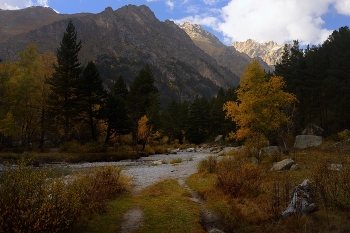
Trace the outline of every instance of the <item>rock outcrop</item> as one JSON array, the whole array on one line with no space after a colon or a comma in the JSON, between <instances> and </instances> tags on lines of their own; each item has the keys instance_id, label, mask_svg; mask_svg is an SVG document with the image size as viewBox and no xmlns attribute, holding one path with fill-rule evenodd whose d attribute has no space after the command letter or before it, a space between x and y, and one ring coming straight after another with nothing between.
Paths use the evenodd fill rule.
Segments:
<instances>
[{"instance_id":1,"label":"rock outcrop","mask_svg":"<svg viewBox=\"0 0 350 233\"><path fill-rule=\"evenodd\" d=\"M255 59L257 59L262 68L267 71L272 71L272 68L267 64L260 58L251 58L246 54L236 50L233 46L227 46L222 43L216 36L202 28L200 25L199 25L186 22L178 26L185 31L190 37L196 45L212 57L222 66L226 67L239 76L244 72L245 67L249 64Z\"/></svg>"},{"instance_id":2,"label":"rock outcrop","mask_svg":"<svg viewBox=\"0 0 350 233\"><path fill-rule=\"evenodd\" d=\"M300 216L310 214L318 210L318 205L315 203L313 203L312 194L311 184L309 180L307 179L300 184L295 187L293 191L291 201L286 210L282 213L282 217L285 218L290 216L294 214L298 214Z\"/></svg>"},{"instance_id":3,"label":"rock outcrop","mask_svg":"<svg viewBox=\"0 0 350 233\"><path fill-rule=\"evenodd\" d=\"M261 43L256 41L252 39L248 39L247 41L241 42L234 42L234 43L230 45L235 48L238 51L246 54L250 57L252 58L259 57L263 59L268 65L273 66L278 62L280 62L282 58L283 51L284 45L279 45L275 42L273 41L263 42ZM291 44L290 47L292 46Z\"/></svg>"}]
</instances>

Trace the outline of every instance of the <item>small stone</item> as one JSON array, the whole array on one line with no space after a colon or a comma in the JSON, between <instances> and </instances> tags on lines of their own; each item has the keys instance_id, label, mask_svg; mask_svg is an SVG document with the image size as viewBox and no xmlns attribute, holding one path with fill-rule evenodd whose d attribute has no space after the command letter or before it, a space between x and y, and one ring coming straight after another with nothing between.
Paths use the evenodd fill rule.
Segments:
<instances>
[{"instance_id":1,"label":"small stone","mask_svg":"<svg viewBox=\"0 0 350 233\"><path fill-rule=\"evenodd\" d=\"M195 148L188 148L187 147L186 152L195 152Z\"/></svg>"},{"instance_id":2,"label":"small stone","mask_svg":"<svg viewBox=\"0 0 350 233\"><path fill-rule=\"evenodd\" d=\"M158 161L154 161L150 164L155 165L159 165L163 164L163 161L161 160L156 160Z\"/></svg>"},{"instance_id":3,"label":"small stone","mask_svg":"<svg viewBox=\"0 0 350 233\"><path fill-rule=\"evenodd\" d=\"M301 169L299 165L297 164L293 164L290 169L291 170L300 170Z\"/></svg>"}]
</instances>

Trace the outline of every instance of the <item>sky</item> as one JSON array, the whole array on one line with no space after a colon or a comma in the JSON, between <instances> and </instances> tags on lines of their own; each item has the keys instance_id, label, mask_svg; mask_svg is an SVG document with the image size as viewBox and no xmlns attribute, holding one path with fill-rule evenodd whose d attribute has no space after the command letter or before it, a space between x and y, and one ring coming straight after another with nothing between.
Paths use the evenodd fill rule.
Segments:
<instances>
[{"instance_id":1,"label":"sky","mask_svg":"<svg viewBox=\"0 0 350 233\"><path fill-rule=\"evenodd\" d=\"M287 43L297 39L302 46L307 44L314 45L322 44L333 31L345 26L350 26L350 0L0 0L0 9L14 10L32 6L45 6L50 7L62 14L68 14L85 12L98 13L102 11L109 6L115 10L123 6L130 4L137 5L147 5L154 13L159 20L164 21L167 19L172 20L177 24L185 22L189 22L193 24L199 24L205 29L214 34L224 43L228 45L236 41L244 41L248 39L253 39L260 42L273 40L279 44Z\"/></svg>"}]
</instances>

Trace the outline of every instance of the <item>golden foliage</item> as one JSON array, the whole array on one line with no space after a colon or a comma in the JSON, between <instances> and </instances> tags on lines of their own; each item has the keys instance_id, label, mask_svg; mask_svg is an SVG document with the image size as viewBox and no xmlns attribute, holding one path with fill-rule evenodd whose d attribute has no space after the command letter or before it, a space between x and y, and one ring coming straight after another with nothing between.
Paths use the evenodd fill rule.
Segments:
<instances>
[{"instance_id":1,"label":"golden foliage","mask_svg":"<svg viewBox=\"0 0 350 233\"><path fill-rule=\"evenodd\" d=\"M150 129L149 130L148 119L146 115L145 115L139 119L138 126L138 131L137 135L138 139L146 139Z\"/></svg>"},{"instance_id":2,"label":"golden foliage","mask_svg":"<svg viewBox=\"0 0 350 233\"><path fill-rule=\"evenodd\" d=\"M46 52L40 55L37 51L37 47L34 43L27 45L26 49L19 53L19 60L15 62L8 62L0 65L0 71L2 78L0 82L0 88L3 89L1 98L5 98L7 104L11 105L11 113L13 118L17 123L17 127L21 127L22 138L29 137L32 135L33 131L41 129L42 115L42 111L46 105L46 98L49 91L49 86L45 83L45 79L51 75L54 70L53 65L56 61L56 58L52 52ZM11 136L16 136L17 132L11 131L12 132L6 132ZM5 118L8 116L0 115L0 118Z\"/></svg>"},{"instance_id":3,"label":"golden foliage","mask_svg":"<svg viewBox=\"0 0 350 233\"><path fill-rule=\"evenodd\" d=\"M289 122L289 118L285 113L284 109L290 106L296 99L294 95L283 91L285 83L282 77L272 77L269 79L266 78L266 74L257 61L254 61L252 64L248 65L242 77L239 88L237 91L237 102L231 101L225 103L223 108L226 112L226 117L234 120L239 128L235 133L230 134L230 138L241 139L253 138L258 141L264 139L261 137L265 135L269 132L278 130L282 124Z\"/></svg>"}]
</instances>

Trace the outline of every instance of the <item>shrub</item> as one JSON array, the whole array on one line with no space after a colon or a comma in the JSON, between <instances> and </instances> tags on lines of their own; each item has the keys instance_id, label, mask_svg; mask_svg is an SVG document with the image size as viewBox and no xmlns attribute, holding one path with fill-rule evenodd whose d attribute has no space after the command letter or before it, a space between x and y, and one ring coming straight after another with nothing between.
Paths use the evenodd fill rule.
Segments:
<instances>
[{"instance_id":1,"label":"shrub","mask_svg":"<svg viewBox=\"0 0 350 233\"><path fill-rule=\"evenodd\" d=\"M208 173L212 173L216 172L217 158L217 156L211 155L205 159L199 162L198 166L197 167L197 171L200 172Z\"/></svg>"},{"instance_id":2,"label":"shrub","mask_svg":"<svg viewBox=\"0 0 350 233\"><path fill-rule=\"evenodd\" d=\"M349 181L350 173L350 166L347 164L339 164L335 165L326 161L319 163L312 168L312 180L314 184L315 194L321 198L326 206L333 205L339 209L344 210L350 210L350 185Z\"/></svg>"},{"instance_id":3,"label":"shrub","mask_svg":"<svg viewBox=\"0 0 350 233\"><path fill-rule=\"evenodd\" d=\"M60 149L63 151L61 152L78 153L87 152L86 148L76 141L72 140L74 141L70 141L63 143L60 147Z\"/></svg>"},{"instance_id":4,"label":"shrub","mask_svg":"<svg viewBox=\"0 0 350 233\"><path fill-rule=\"evenodd\" d=\"M173 164L180 163L184 160L181 158L175 158L171 160L170 163Z\"/></svg>"},{"instance_id":5,"label":"shrub","mask_svg":"<svg viewBox=\"0 0 350 233\"><path fill-rule=\"evenodd\" d=\"M84 175L82 174L76 177L56 178L49 178L48 173L31 168L20 164L17 168L7 169L1 174L0 181L1 185L0 192L0 231L5 232L61 232L71 228L78 223L87 220L86 217L97 211L103 210L106 201L124 190L128 180L121 173L121 169L112 167L95 169Z\"/></svg>"},{"instance_id":6,"label":"shrub","mask_svg":"<svg viewBox=\"0 0 350 233\"><path fill-rule=\"evenodd\" d=\"M145 147L143 152L147 155L154 155L155 153L154 147L153 149L150 145L147 144Z\"/></svg>"},{"instance_id":7,"label":"shrub","mask_svg":"<svg viewBox=\"0 0 350 233\"><path fill-rule=\"evenodd\" d=\"M178 139L176 139L171 143L173 144L173 148L180 148L181 146L181 145Z\"/></svg>"},{"instance_id":8,"label":"shrub","mask_svg":"<svg viewBox=\"0 0 350 233\"><path fill-rule=\"evenodd\" d=\"M234 197L249 197L256 196L258 193L260 184L261 184L263 174L260 167L256 165L248 163L242 160L238 161L233 159L234 158L224 158L217 163L216 167L217 179L216 186L222 190L226 193Z\"/></svg>"},{"instance_id":9,"label":"shrub","mask_svg":"<svg viewBox=\"0 0 350 233\"><path fill-rule=\"evenodd\" d=\"M97 153L106 152L107 150L105 145L98 142L89 142L83 145L84 151L86 151L90 153Z\"/></svg>"},{"instance_id":10,"label":"shrub","mask_svg":"<svg viewBox=\"0 0 350 233\"><path fill-rule=\"evenodd\" d=\"M167 152L166 148L165 148L162 146L159 145L154 147L155 154L166 154Z\"/></svg>"}]
</instances>

